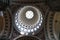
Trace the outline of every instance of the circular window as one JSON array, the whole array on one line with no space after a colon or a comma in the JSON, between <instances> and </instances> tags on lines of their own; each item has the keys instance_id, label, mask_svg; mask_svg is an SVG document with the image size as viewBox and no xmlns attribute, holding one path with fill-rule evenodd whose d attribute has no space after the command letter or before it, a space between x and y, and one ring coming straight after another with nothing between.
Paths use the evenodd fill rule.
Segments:
<instances>
[{"instance_id":1,"label":"circular window","mask_svg":"<svg viewBox=\"0 0 60 40\"><path fill-rule=\"evenodd\" d=\"M26 16L27 19L32 19L34 15L33 11L27 11L25 16Z\"/></svg>"},{"instance_id":2,"label":"circular window","mask_svg":"<svg viewBox=\"0 0 60 40\"><path fill-rule=\"evenodd\" d=\"M15 27L19 32L20 34L27 35L29 34L30 36L30 34L33 35L34 35L36 31L40 28L42 21L43 20L41 12L38 8L31 6L24 6L23 8L19 9L15 15L14 19L15 17L15 23L16 27Z\"/></svg>"}]
</instances>

